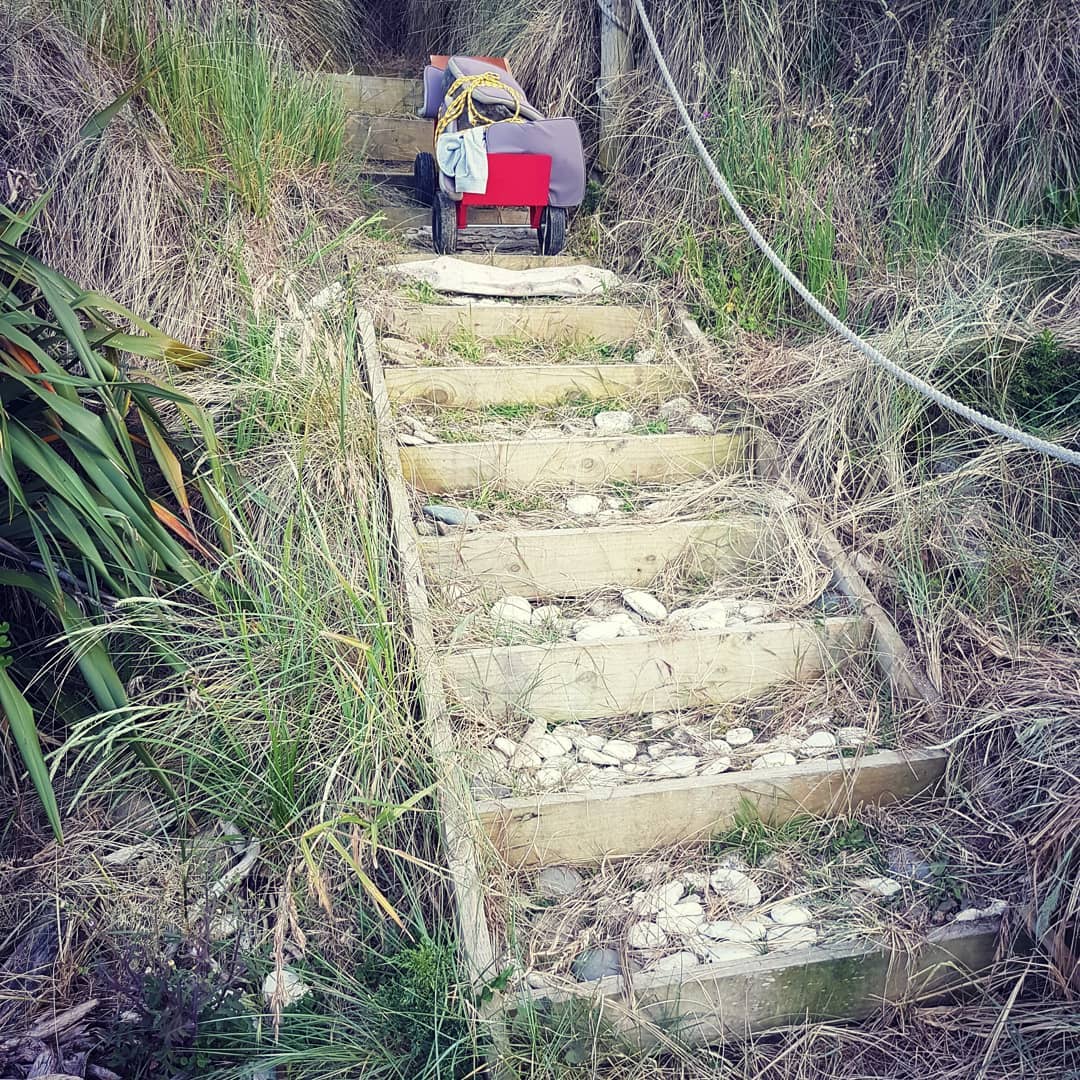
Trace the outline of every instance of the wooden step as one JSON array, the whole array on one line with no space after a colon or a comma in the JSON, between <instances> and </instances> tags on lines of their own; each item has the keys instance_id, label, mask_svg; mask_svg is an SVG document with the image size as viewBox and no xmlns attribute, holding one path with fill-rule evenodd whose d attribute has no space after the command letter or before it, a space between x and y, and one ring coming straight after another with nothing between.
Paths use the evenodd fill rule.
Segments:
<instances>
[{"instance_id":1,"label":"wooden step","mask_svg":"<svg viewBox=\"0 0 1080 1080\"><path fill-rule=\"evenodd\" d=\"M923 1005L973 986L976 977L987 972L996 960L1001 919L994 918L933 928L914 948L897 950L869 941L823 945L788 953L774 953L749 960L702 965L679 976L639 973L624 981L620 976L549 990L523 990L508 996L504 1006L509 1024L523 1029L535 1024L545 1030L573 1030L597 1058L659 1047L718 1044L810 1022L863 1019L881 1014L882 1009L918 999Z\"/></svg>"},{"instance_id":2,"label":"wooden step","mask_svg":"<svg viewBox=\"0 0 1080 1080\"><path fill-rule=\"evenodd\" d=\"M646 587L670 564L692 550L695 570L714 576L740 567L764 540L761 520L714 520L602 526L577 529L549 529L466 533L459 537L420 538L420 552L426 576L432 585L449 585L473 591L473 599L489 601L508 594L548 598L584 595L605 587Z\"/></svg>"},{"instance_id":3,"label":"wooden step","mask_svg":"<svg viewBox=\"0 0 1080 1080\"><path fill-rule=\"evenodd\" d=\"M432 209L418 205L386 206L380 207L378 212L383 216L382 225L390 231L401 232L413 229L430 228ZM527 214L523 211L512 208L484 207L475 207L470 212L470 228L482 229L487 227L509 225L527 227ZM529 229L531 235L535 238L535 233Z\"/></svg>"},{"instance_id":4,"label":"wooden step","mask_svg":"<svg viewBox=\"0 0 1080 1080\"><path fill-rule=\"evenodd\" d=\"M563 254L552 256L536 254L506 253L491 251L482 252L458 252L453 256L458 260L499 267L503 269L522 270L554 266L591 266L596 265L591 259L570 254ZM408 261L425 261L441 257L433 252L421 252L409 255Z\"/></svg>"},{"instance_id":5,"label":"wooden step","mask_svg":"<svg viewBox=\"0 0 1080 1080\"><path fill-rule=\"evenodd\" d=\"M345 148L351 152L377 161L411 163L418 152L431 152L433 143L433 127L431 121L391 116L371 116L352 112L346 119Z\"/></svg>"},{"instance_id":6,"label":"wooden step","mask_svg":"<svg viewBox=\"0 0 1080 1080\"><path fill-rule=\"evenodd\" d=\"M744 458L747 448L744 435L726 433L712 436L662 435L453 443L401 448L401 463L407 479L415 488L428 493L449 493L493 487L503 490L521 490L543 485L570 487L595 487L617 480L639 483L675 483L717 471L727 471Z\"/></svg>"},{"instance_id":7,"label":"wooden step","mask_svg":"<svg viewBox=\"0 0 1080 1080\"><path fill-rule=\"evenodd\" d=\"M800 815L847 816L863 805L890 803L929 791L943 779L948 759L943 751L933 750L902 753L883 751L861 757L806 761L783 768L732 771L724 774L615 785L582 793L557 793L477 802L478 819L497 852L510 866L524 866L566 862L583 863L648 852L664 846L701 841L735 824L738 814L751 806L764 821L777 826Z\"/></svg>"},{"instance_id":8,"label":"wooden step","mask_svg":"<svg viewBox=\"0 0 1080 1080\"><path fill-rule=\"evenodd\" d=\"M657 402L672 394L692 390L694 383L687 375L670 366L640 364L474 365L389 369L385 372L390 399L399 402L419 402L458 408L476 408L505 404L551 405L574 399L598 401L619 399L629 395L638 400Z\"/></svg>"},{"instance_id":9,"label":"wooden step","mask_svg":"<svg viewBox=\"0 0 1080 1080\"><path fill-rule=\"evenodd\" d=\"M689 632L680 637L647 636L583 645L575 642L480 648L447 653L442 663L450 693L465 708L498 716L512 709L556 723L712 706L744 699L778 683L815 678L850 661L863 650L870 636L870 621L862 616L835 616L818 621L759 624L731 630Z\"/></svg>"},{"instance_id":10,"label":"wooden step","mask_svg":"<svg viewBox=\"0 0 1080 1080\"><path fill-rule=\"evenodd\" d=\"M615 304L517 303L478 303L469 304L422 304L397 306L383 313L381 329L400 337L426 338L445 341L457 333L465 332L484 339L525 337L545 341L623 344L654 329L656 318L641 310Z\"/></svg>"},{"instance_id":11,"label":"wooden step","mask_svg":"<svg viewBox=\"0 0 1080 1080\"><path fill-rule=\"evenodd\" d=\"M417 111L423 106L423 85L420 80L380 76L327 73L319 75L319 82L336 91L346 110L371 115L399 115L414 118Z\"/></svg>"}]
</instances>

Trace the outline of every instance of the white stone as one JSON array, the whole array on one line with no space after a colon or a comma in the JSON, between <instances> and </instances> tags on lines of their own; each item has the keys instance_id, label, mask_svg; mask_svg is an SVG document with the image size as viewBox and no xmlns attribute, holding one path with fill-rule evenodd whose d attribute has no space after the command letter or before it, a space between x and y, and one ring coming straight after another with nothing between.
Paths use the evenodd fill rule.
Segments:
<instances>
[{"instance_id":1,"label":"white stone","mask_svg":"<svg viewBox=\"0 0 1080 1080\"><path fill-rule=\"evenodd\" d=\"M264 979L262 989L264 999L269 1005L275 998L286 1008L298 1002L311 992L311 988L303 982L299 975L288 968L282 968L268 973Z\"/></svg>"},{"instance_id":2,"label":"white stone","mask_svg":"<svg viewBox=\"0 0 1080 1080\"><path fill-rule=\"evenodd\" d=\"M508 763L508 757L495 748L484 748L477 752L473 766L480 775L489 776L497 776L504 772Z\"/></svg>"},{"instance_id":3,"label":"white stone","mask_svg":"<svg viewBox=\"0 0 1080 1080\"><path fill-rule=\"evenodd\" d=\"M512 740L502 736L494 738L492 745L497 750L509 760L516 754L518 748L516 743Z\"/></svg>"},{"instance_id":4,"label":"white stone","mask_svg":"<svg viewBox=\"0 0 1080 1080\"><path fill-rule=\"evenodd\" d=\"M618 766L622 764L620 759L609 754L587 748L579 749L578 755L581 761L598 766Z\"/></svg>"},{"instance_id":5,"label":"white stone","mask_svg":"<svg viewBox=\"0 0 1080 1080\"><path fill-rule=\"evenodd\" d=\"M576 516L593 516L597 514L602 506L599 498L590 494L581 494L569 498L566 503L566 508L568 512Z\"/></svg>"},{"instance_id":6,"label":"white stone","mask_svg":"<svg viewBox=\"0 0 1080 1080\"><path fill-rule=\"evenodd\" d=\"M849 748L856 748L870 741L869 731L865 727L853 726L846 726L838 729L836 733L837 741L840 747Z\"/></svg>"},{"instance_id":7,"label":"white stone","mask_svg":"<svg viewBox=\"0 0 1080 1080\"><path fill-rule=\"evenodd\" d=\"M704 910L701 904L695 901L685 901L673 905L659 912L656 918L657 925L667 933L688 936L697 932L705 920Z\"/></svg>"},{"instance_id":8,"label":"white stone","mask_svg":"<svg viewBox=\"0 0 1080 1080\"><path fill-rule=\"evenodd\" d=\"M651 886L646 889L634 894L631 899L631 907L634 913L640 915L654 915L673 906L684 896L685 889L681 881L675 880Z\"/></svg>"},{"instance_id":9,"label":"white stone","mask_svg":"<svg viewBox=\"0 0 1080 1080\"><path fill-rule=\"evenodd\" d=\"M692 775L699 765L699 758L691 755L676 755L656 760L650 768L650 775L662 778L673 778L686 777Z\"/></svg>"},{"instance_id":10,"label":"white stone","mask_svg":"<svg viewBox=\"0 0 1080 1080\"><path fill-rule=\"evenodd\" d=\"M613 738L604 743L602 750L603 753L615 758L621 763L632 762L636 757L639 749L635 744L619 739Z\"/></svg>"},{"instance_id":11,"label":"white stone","mask_svg":"<svg viewBox=\"0 0 1080 1080\"><path fill-rule=\"evenodd\" d=\"M725 611L721 607L709 608L703 606L699 608L684 608L675 610L669 614L668 621L673 624L697 630L704 630L723 629L727 625L728 617Z\"/></svg>"},{"instance_id":12,"label":"white stone","mask_svg":"<svg viewBox=\"0 0 1080 1080\"><path fill-rule=\"evenodd\" d=\"M836 750L837 743L836 737L830 732L823 729L818 729L810 734L800 745L799 750L803 755L810 757L826 756Z\"/></svg>"},{"instance_id":13,"label":"white stone","mask_svg":"<svg viewBox=\"0 0 1080 1080\"><path fill-rule=\"evenodd\" d=\"M1008 909L1008 901L998 899L992 901L987 907L979 909L973 908L964 909L954 916L954 921L961 922L976 921L982 919L996 918L1004 914Z\"/></svg>"},{"instance_id":14,"label":"white stone","mask_svg":"<svg viewBox=\"0 0 1080 1080\"><path fill-rule=\"evenodd\" d=\"M771 950L782 951L790 951L814 944L818 939L818 933L813 927L802 925L779 925L769 929L766 938L767 945Z\"/></svg>"},{"instance_id":15,"label":"white stone","mask_svg":"<svg viewBox=\"0 0 1080 1080\"><path fill-rule=\"evenodd\" d=\"M635 762L627 762L622 765L622 771L629 776L636 777L641 777L649 774L650 771L649 766Z\"/></svg>"},{"instance_id":16,"label":"white stone","mask_svg":"<svg viewBox=\"0 0 1080 1080\"><path fill-rule=\"evenodd\" d=\"M682 420L692 413L692 405L689 399L685 397L676 397L664 402L657 410L659 417L670 422Z\"/></svg>"},{"instance_id":17,"label":"white stone","mask_svg":"<svg viewBox=\"0 0 1080 1080\"><path fill-rule=\"evenodd\" d=\"M615 640L623 635L623 626L610 622L599 622L588 624L578 629L574 636L575 641L581 643L595 643Z\"/></svg>"},{"instance_id":18,"label":"white stone","mask_svg":"<svg viewBox=\"0 0 1080 1080\"><path fill-rule=\"evenodd\" d=\"M760 954L760 950L752 944L730 941L720 941L716 942L700 943L699 954L705 963L721 963L732 962L757 958Z\"/></svg>"},{"instance_id":19,"label":"white stone","mask_svg":"<svg viewBox=\"0 0 1080 1080\"><path fill-rule=\"evenodd\" d=\"M902 885L894 879L879 876L854 879L852 884L863 892L876 896L886 898L896 894L902 890Z\"/></svg>"},{"instance_id":20,"label":"white stone","mask_svg":"<svg viewBox=\"0 0 1080 1080\"><path fill-rule=\"evenodd\" d=\"M643 618L651 622L661 622L665 620L668 614L667 609L663 604L649 593L641 590L625 590L622 594L624 603Z\"/></svg>"},{"instance_id":21,"label":"white stone","mask_svg":"<svg viewBox=\"0 0 1080 1080\"><path fill-rule=\"evenodd\" d=\"M723 867L714 871L710 877L710 886L719 895L729 902L737 906L754 907L761 903L761 893L759 888L748 875L736 869Z\"/></svg>"},{"instance_id":22,"label":"white stone","mask_svg":"<svg viewBox=\"0 0 1080 1080\"><path fill-rule=\"evenodd\" d=\"M746 602L739 605L737 610L740 617L747 621L756 621L768 618L772 611L772 606L757 602Z\"/></svg>"},{"instance_id":23,"label":"white stone","mask_svg":"<svg viewBox=\"0 0 1080 1080\"><path fill-rule=\"evenodd\" d=\"M535 608L532 612L531 619L532 625L540 627L556 627L562 620L562 614L561 610L558 606L550 605Z\"/></svg>"},{"instance_id":24,"label":"white stone","mask_svg":"<svg viewBox=\"0 0 1080 1080\"><path fill-rule=\"evenodd\" d=\"M791 901L779 901L771 907L768 914L771 920L780 925L789 926L806 925L812 920L811 912L803 906Z\"/></svg>"},{"instance_id":25,"label":"white stone","mask_svg":"<svg viewBox=\"0 0 1080 1080\"><path fill-rule=\"evenodd\" d=\"M700 771L700 775L707 776L719 775L728 771L731 767L731 761L730 757L721 757L707 763Z\"/></svg>"},{"instance_id":26,"label":"white stone","mask_svg":"<svg viewBox=\"0 0 1080 1080\"><path fill-rule=\"evenodd\" d=\"M755 737L753 730L747 727L736 727L728 730L724 737L728 745L733 748L737 748L745 746L754 741Z\"/></svg>"},{"instance_id":27,"label":"white stone","mask_svg":"<svg viewBox=\"0 0 1080 1080\"><path fill-rule=\"evenodd\" d=\"M650 729L654 732L659 732L667 729L678 723L678 718L675 714L669 713L657 713L650 717Z\"/></svg>"},{"instance_id":28,"label":"white stone","mask_svg":"<svg viewBox=\"0 0 1080 1080\"><path fill-rule=\"evenodd\" d=\"M552 735L542 734L528 738L523 744L546 760L563 756L566 752L561 742Z\"/></svg>"},{"instance_id":29,"label":"white stone","mask_svg":"<svg viewBox=\"0 0 1080 1080\"><path fill-rule=\"evenodd\" d=\"M657 949L664 948L668 942L668 935L654 922L637 922L627 931L626 940L628 947L636 949Z\"/></svg>"},{"instance_id":30,"label":"white stone","mask_svg":"<svg viewBox=\"0 0 1080 1080\"><path fill-rule=\"evenodd\" d=\"M696 871L687 871L682 874L680 879L688 890L694 890L703 891L707 888L709 876L706 872Z\"/></svg>"},{"instance_id":31,"label":"white stone","mask_svg":"<svg viewBox=\"0 0 1080 1080\"><path fill-rule=\"evenodd\" d=\"M745 920L719 920L706 923L702 928L702 933L711 939L747 943L763 940L768 930L768 924L762 919L747 919Z\"/></svg>"},{"instance_id":32,"label":"white stone","mask_svg":"<svg viewBox=\"0 0 1080 1080\"><path fill-rule=\"evenodd\" d=\"M490 617L494 623L507 622L522 625L530 625L532 618L532 606L526 598L514 596L507 596L495 602L490 611Z\"/></svg>"},{"instance_id":33,"label":"white stone","mask_svg":"<svg viewBox=\"0 0 1080 1080\"><path fill-rule=\"evenodd\" d=\"M784 751L777 750L768 752L757 757L752 762L752 768L776 768L785 767L797 764L797 759L794 754Z\"/></svg>"},{"instance_id":34,"label":"white stone","mask_svg":"<svg viewBox=\"0 0 1080 1080\"><path fill-rule=\"evenodd\" d=\"M597 432L603 435L612 435L626 433L634 426L634 416L630 412L618 410L597 413L592 419Z\"/></svg>"},{"instance_id":35,"label":"white stone","mask_svg":"<svg viewBox=\"0 0 1080 1080\"><path fill-rule=\"evenodd\" d=\"M601 752L607 740L602 736L585 732L579 734L573 731L570 736L573 742L574 746L580 750L584 749L588 749Z\"/></svg>"},{"instance_id":36,"label":"white stone","mask_svg":"<svg viewBox=\"0 0 1080 1080\"><path fill-rule=\"evenodd\" d=\"M515 753L509 763L511 768L518 769L537 769L542 765L543 760L537 752L524 745L519 745Z\"/></svg>"},{"instance_id":37,"label":"white stone","mask_svg":"<svg viewBox=\"0 0 1080 1080\"><path fill-rule=\"evenodd\" d=\"M561 724L558 729L558 732L572 740L578 736L587 735L587 730L582 724L572 722Z\"/></svg>"},{"instance_id":38,"label":"white stone","mask_svg":"<svg viewBox=\"0 0 1080 1080\"><path fill-rule=\"evenodd\" d=\"M718 739L704 739L702 744L705 751L719 756L724 756L729 755L732 751L730 744L724 739L716 738Z\"/></svg>"},{"instance_id":39,"label":"white stone","mask_svg":"<svg viewBox=\"0 0 1080 1080\"><path fill-rule=\"evenodd\" d=\"M540 790L550 791L554 790L562 786L565 781L565 773L560 769L552 767L541 767L535 774L534 779L537 786Z\"/></svg>"},{"instance_id":40,"label":"white stone","mask_svg":"<svg viewBox=\"0 0 1080 1080\"><path fill-rule=\"evenodd\" d=\"M555 739L559 744L564 754L570 754L574 749L574 743L572 738L560 730L553 732L551 737Z\"/></svg>"},{"instance_id":41,"label":"white stone","mask_svg":"<svg viewBox=\"0 0 1080 1080\"><path fill-rule=\"evenodd\" d=\"M651 348L647 348L636 351L633 357L633 362L643 364L649 364L656 363L658 359L658 354L656 350Z\"/></svg>"},{"instance_id":42,"label":"white stone","mask_svg":"<svg viewBox=\"0 0 1080 1080\"><path fill-rule=\"evenodd\" d=\"M697 956L691 952L683 951L662 957L647 965L643 973L658 975L671 975L680 976L685 972L698 966L699 962Z\"/></svg>"},{"instance_id":43,"label":"white stone","mask_svg":"<svg viewBox=\"0 0 1080 1080\"><path fill-rule=\"evenodd\" d=\"M661 758L675 749L675 745L667 741L659 741L648 744L646 750L648 756L655 759Z\"/></svg>"},{"instance_id":44,"label":"white stone","mask_svg":"<svg viewBox=\"0 0 1080 1080\"><path fill-rule=\"evenodd\" d=\"M431 536L438 535L438 529L435 523L425 518L421 517L415 521L415 526L416 532L420 535Z\"/></svg>"},{"instance_id":45,"label":"white stone","mask_svg":"<svg viewBox=\"0 0 1080 1080\"><path fill-rule=\"evenodd\" d=\"M698 434L713 434L715 430L715 425L711 419L700 413L693 413L682 421L687 429L692 432Z\"/></svg>"}]
</instances>

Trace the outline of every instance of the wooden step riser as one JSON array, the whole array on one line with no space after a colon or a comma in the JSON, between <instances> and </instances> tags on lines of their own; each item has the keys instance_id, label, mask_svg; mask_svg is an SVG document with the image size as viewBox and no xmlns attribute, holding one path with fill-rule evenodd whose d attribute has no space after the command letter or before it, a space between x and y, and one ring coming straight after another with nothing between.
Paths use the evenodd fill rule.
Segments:
<instances>
[{"instance_id":1,"label":"wooden step riser","mask_svg":"<svg viewBox=\"0 0 1080 1080\"><path fill-rule=\"evenodd\" d=\"M632 398L635 402L655 404L674 394L688 390L694 385L689 377L670 367L640 364L506 365L388 369L386 373L388 391L392 401L418 403L466 409L508 404L550 405L577 399L599 401Z\"/></svg>"},{"instance_id":2,"label":"wooden step riser","mask_svg":"<svg viewBox=\"0 0 1080 1080\"><path fill-rule=\"evenodd\" d=\"M524 338L551 342L624 344L655 330L653 317L645 312L618 305L551 304L478 304L414 305L396 307L383 314L381 328L397 336L445 341L460 333L471 334L481 339ZM482 243L482 232L478 229L477 240Z\"/></svg>"},{"instance_id":3,"label":"wooden step riser","mask_svg":"<svg viewBox=\"0 0 1080 1080\"><path fill-rule=\"evenodd\" d=\"M325 73L318 76L320 83L334 90L347 111L383 116L399 116L414 121L416 113L423 105L423 85L419 80L377 76L364 76L330 73Z\"/></svg>"},{"instance_id":4,"label":"wooden step riser","mask_svg":"<svg viewBox=\"0 0 1080 1080\"><path fill-rule=\"evenodd\" d=\"M849 662L863 651L870 635L870 621L858 616L825 618L820 624L774 623L733 630L691 632L681 637L644 636L586 645L570 642L544 646L529 645L475 649L451 653L444 658L443 667L449 692L464 709L497 717L516 711L557 723L714 706L745 699L780 683L816 678Z\"/></svg>"},{"instance_id":5,"label":"wooden step riser","mask_svg":"<svg viewBox=\"0 0 1080 1080\"><path fill-rule=\"evenodd\" d=\"M862 805L884 804L927 792L937 786L944 775L948 757L940 750L901 754L887 750L855 759L837 758L805 762L781 769L747 770L712 776L616 785L599 792L550 794L539 797L480 801L478 819L499 855L511 866L598 862L606 858L641 854L668 846L702 841L735 824L739 814L751 806L764 821L777 825L803 815L830 817L849 814Z\"/></svg>"},{"instance_id":6,"label":"wooden step riser","mask_svg":"<svg viewBox=\"0 0 1080 1080\"><path fill-rule=\"evenodd\" d=\"M675 560L688 559L693 569L712 578L738 570L753 553L763 559L765 539L759 522L675 521L652 525L617 525L585 528L518 531L511 533L466 533L459 537L423 538L420 542L421 557L429 583L464 589L471 600L488 602L507 594L540 598L575 597L610 587L645 588Z\"/></svg>"},{"instance_id":7,"label":"wooden step riser","mask_svg":"<svg viewBox=\"0 0 1080 1080\"><path fill-rule=\"evenodd\" d=\"M727 472L745 459L747 448L744 436L727 434L708 437L673 435L584 439L459 443L446 443L401 449L401 459L406 478L417 489L431 494L490 489L523 491L540 487L580 488L601 486L618 480L636 483L677 483L716 472Z\"/></svg>"},{"instance_id":8,"label":"wooden step riser","mask_svg":"<svg viewBox=\"0 0 1080 1080\"><path fill-rule=\"evenodd\" d=\"M469 211L470 228L476 227L476 232L470 233L466 230L459 233L459 237L473 237L478 242L484 239L487 229L498 226L520 227L517 236L525 235L535 245L535 231L527 228L528 222L526 213L512 208L476 207ZM417 204L405 206L383 206L377 211L381 216L380 225L388 231L401 233L413 230L430 229L431 209Z\"/></svg>"},{"instance_id":9,"label":"wooden step riser","mask_svg":"<svg viewBox=\"0 0 1080 1080\"><path fill-rule=\"evenodd\" d=\"M373 160L411 164L418 153L433 151L433 126L430 121L394 117L374 116L352 113L347 117L345 132L345 148L350 152Z\"/></svg>"},{"instance_id":10,"label":"wooden step riser","mask_svg":"<svg viewBox=\"0 0 1080 1080\"><path fill-rule=\"evenodd\" d=\"M661 1047L705 1045L746 1038L810 1021L859 1020L881 1014L882 1009L910 1001L929 1003L970 985L977 975L987 973L995 961L1000 932L1000 919L937 928L913 952L898 952L870 943L834 944L734 963L705 965L680 977L640 974L631 978L629 991L619 976L565 991L529 991L506 1001L507 1018L520 1025L536 1024L543 1030L562 1029L562 1014L594 1055L619 1055ZM542 1005L541 1016L531 1011Z\"/></svg>"},{"instance_id":11,"label":"wooden step riser","mask_svg":"<svg viewBox=\"0 0 1080 1080\"><path fill-rule=\"evenodd\" d=\"M506 269L521 270L555 266L592 266L596 264L589 259L567 254L551 256L536 254L481 252L457 252L454 257L459 260ZM412 262L433 260L442 257L433 252L409 253L408 261Z\"/></svg>"}]
</instances>

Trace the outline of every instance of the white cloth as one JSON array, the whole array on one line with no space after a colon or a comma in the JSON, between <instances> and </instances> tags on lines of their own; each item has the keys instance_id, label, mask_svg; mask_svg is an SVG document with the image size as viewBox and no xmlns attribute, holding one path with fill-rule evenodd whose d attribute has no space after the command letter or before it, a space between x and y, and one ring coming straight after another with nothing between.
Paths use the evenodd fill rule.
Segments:
<instances>
[{"instance_id":1,"label":"white cloth","mask_svg":"<svg viewBox=\"0 0 1080 1080\"><path fill-rule=\"evenodd\" d=\"M435 154L440 170L454 179L456 192L482 194L486 192L488 177L488 166L484 127L472 127L459 132L446 132L438 138L435 148Z\"/></svg>"}]
</instances>

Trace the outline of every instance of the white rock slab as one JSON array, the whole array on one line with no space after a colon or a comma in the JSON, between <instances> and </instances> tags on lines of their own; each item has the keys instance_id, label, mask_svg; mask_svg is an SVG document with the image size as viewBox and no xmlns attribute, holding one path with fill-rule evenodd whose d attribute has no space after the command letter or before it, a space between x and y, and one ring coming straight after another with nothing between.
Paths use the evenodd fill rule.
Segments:
<instances>
[{"instance_id":1,"label":"white rock slab","mask_svg":"<svg viewBox=\"0 0 1080 1080\"><path fill-rule=\"evenodd\" d=\"M637 757L638 749L636 744L621 739L613 738L604 743L601 752L616 759L622 763L632 762Z\"/></svg>"},{"instance_id":2,"label":"white rock slab","mask_svg":"<svg viewBox=\"0 0 1080 1080\"><path fill-rule=\"evenodd\" d=\"M700 775L707 776L719 775L730 770L732 762L730 757L720 757L709 762L700 770Z\"/></svg>"},{"instance_id":3,"label":"white rock slab","mask_svg":"<svg viewBox=\"0 0 1080 1080\"><path fill-rule=\"evenodd\" d=\"M696 934L705 921L704 909L701 904L696 901L684 901L666 908L658 913L656 917L656 924L667 933L688 936Z\"/></svg>"},{"instance_id":4,"label":"white rock slab","mask_svg":"<svg viewBox=\"0 0 1080 1080\"><path fill-rule=\"evenodd\" d=\"M734 941L719 941L715 942L701 942L698 947L698 954L705 963L720 963L741 961L758 958L761 954L761 950L753 945Z\"/></svg>"},{"instance_id":5,"label":"white rock slab","mask_svg":"<svg viewBox=\"0 0 1080 1080\"><path fill-rule=\"evenodd\" d=\"M540 267L518 270L468 262L448 256L441 256L429 261L412 261L397 264L391 268L394 276L426 283L438 292L479 296L523 298L536 297L581 297L598 295L619 285L619 276L610 270L585 265Z\"/></svg>"},{"instance_id":6,"label":"white rock slab","mask_svg":"<svg viewBox=\"0 0 1080 1080\"><path fill-rule=\"evenodd\" d=\"M490 610L490 618L494 623L507 622L522 625L529 625L532 620L533 611L531 603L526 598L514 596L508 596L495 601Z\"/></svg>"},{"instance_id":7,"label":"white rock slab","mask_svg":"<svg viewBox=\"0 0 1080 1080\"><path fill-rule=\"evenodd\" d=\"M812 917L811 912L805 907L792 901L780 901L772 906L768 913L771 920L775 923L785 926L797 926L809 924Z\"/></svg>"},{"instance_id":8,"label":"white rock slab","mask_svg":"<svg viewBox=\"0 0 1080 1080\"><path fill-rule=\"evenodd\" d=\"M813 945L819 938L818 932L812 927L804 925L782 926L778 925L767 932L766 942L770 950L787 952Z\"/></svg>"},{"instance_id":9,"label":"white rock slab","mask_svg":"<svg viewBox=\"0 0 1080 1080\"><path fill-rule=\"evenodd\" d=\"M635 914L644 915L655 915L679 902L685 893L685 889L681 881L675 880L654 885L633 895L631 899L631 908Z\"/></svg>"},{"instance_id":10,"label":"white rock slab","mask_svg":"<svg viewBox=\"0 0 1080 1080\"><path fill-rule=\"evenodd\" d=\"M718 920L705 923L701 931L706 937L716 940L730 941L740 943L749 943L764 940L769 927L764 919L749 918L744 920Z\"/></svg>"},{"instance_id":11,"label":"white rock slab","mask_svg":"<svg viewBox=\"0 0 1080 1080\"><path fill-rule=\"evenodd\" d=\"M738 906L755 907L761 903L761 891L753 880L743 872L733 868L720 867L710 875L710 886L719 895L730 903Z\"/></svg>"},{"instance_id":12,"label":"white rock slab","mask_svg":"<svg viewBox=\"0 0 1080 1080\"><path fill-rule=\"evenodd\" d=\"M667 608L657 599L649 593L641 590L625 590L622 594L623 601L629 608L648 621L656 623L663 622L668 616Z\"/></svg>"},{"instance_id":13,"label":"white rock slab","mask_svg":"<svg viewBox=\"0 0 1080 1080\"><path fill-rule=\"evenodd\" d=\"M577 630L574 636L575 641L583 644L613 641L623 635L623 626L610 622L589 623Z\"/></svg>"},{"instance_id":14,"label":"white rock slab","mask_svg":"<svg viewBox=\"0 0 1080 1080\"><path fill-rule=\"evenodd\" d=\"M598 412L593 418L593 423L597 432L602 435L614 435L626 433L634 426L634 417L632 413L620 410Z\"/></svg>"},{"instance_id":15,"label":"white rock slab","mask_svg":"<svg viewBox=\"0 0 1080 1080\"><path fill-rule=\"evenodd\" d=\"M668 935L654 922L637 922L627 930L626 940L628 947L636 949L662 949L668 944Z\"/></svg>"},{"instance_id":16,"label":"white rock slab","mask_svg":"<svg viewBox=\"0 0 1080 1080\"><path fill-rule=\"evenodd\" d=\"M566 510L574 516L595 516L601 508L601 502L598 497L588 494L582 494L570 497L566 502Z\"/></svg>"},{"instance_id":17,"label":"white rock slab","mask_svg":"<svg viewBox=\"0 0 1080 1080\"><path fill-rule=\"evenodd\" d=\"M747 727L736 727L728 730L725 734L724 738L728 745L733 748L738 748L743 747L753 742L756 736L753 730Z\"/></svg>"},{"instance_id":18,"label":"white rock slab","mask_svg":"<svg viewBox=\"0 0 1080 1080\"><path fill-rule=\"evenodd\" d=\"M879 876L854 879L852 883L862 891L871 895L886 898L894 895L902 891L901 883L893 879Z\"/></svg>"},{"instance_id":19,"label":"white rock slab","mask_svg":"<svg viewBox=\"0 0 1080 1080\"><path fill-rule=\"evenodd\" d=\"M683 951L657 959L645 967L643 973L658 975L668 975L681 976L686 972L695 968L699 965L699 960L693 952Z\"/></svg>"},{"instance_id":20,"label":"white rock slab","mask_svg":"<svg viewBox=\"0 0 1080 1080\"><path fill-rule=\"evenodd\" d=\"M776 750L768 752L753 759L751 768L780 768L798 764L796 756L788 751Z\"/></svg>"},{"instance_id":21,"label":"white rock slab","mask_svg":"<svg viewBox=\"0 0 1080 1080\"><path fill-rule=\"evenodd\" d=\"M593 750L588 748L581 748L578 753L580 760L597 766L620 766L622 763L619 758L613 756L602 751Z\"/></svg>"}]
</instances>

